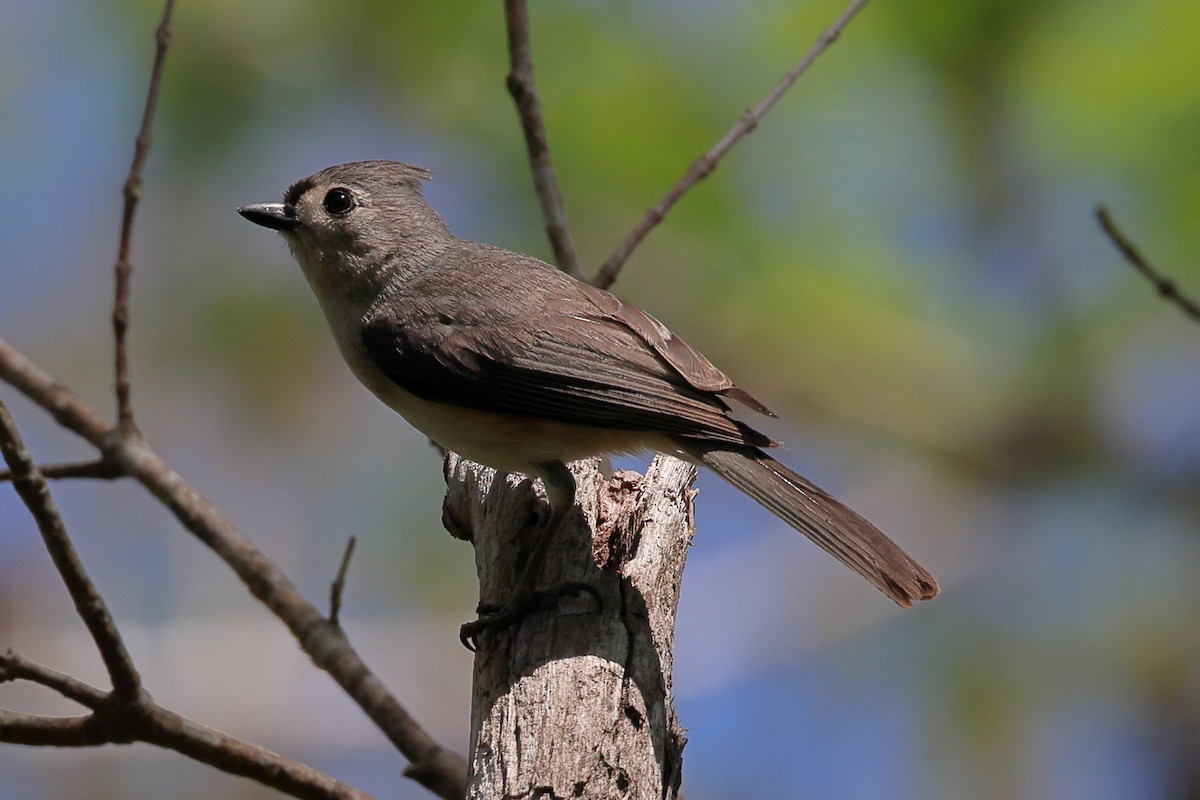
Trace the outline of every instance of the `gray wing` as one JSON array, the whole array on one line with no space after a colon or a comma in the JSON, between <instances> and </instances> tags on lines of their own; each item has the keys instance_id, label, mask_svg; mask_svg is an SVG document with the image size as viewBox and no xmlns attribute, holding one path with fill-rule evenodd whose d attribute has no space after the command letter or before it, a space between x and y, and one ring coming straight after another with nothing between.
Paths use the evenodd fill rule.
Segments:
<instances>
[{"instance_id":1,"label":"gray wing","mask_svg":"<svg viewBox=\"0 0 1200 800\"><path fill-rule=\"evenodd\" d=\"M612 294L581 282L578 287L585 298L599 310L601 317L620 323L634 333L660 357L665 361L693 388L733 398L758 413L772 417L776 416L770 409L739 387L702 354L683 340L676 336L664 325L655 318L640 309L626 304Z\"/></svg>"},{"instance_id":2,"label":"gray wing","mask_svg":"<svg viewBox=\"0 0 1200 800\"><path fill-rule=\"evenodd\" d=\"M720 394L749 399L753 407L766 410L732 383L696 351L674 338L660 323L636 310L635 319L662 329L661 346L681 358L692 353L703 369L687 374L624 319L582 299L564 300L561 294L524 313L519 327L474 308L460 312L448 306L436 313L429 307L402 317L384 305L366 321L361 338L367 354L388 378L410 393L427 400L500 413L529 416L593 427L660 432L693 440L765 446L773 445L769 438L727 415L729 408Z\"/></svg>"}]
</instances>

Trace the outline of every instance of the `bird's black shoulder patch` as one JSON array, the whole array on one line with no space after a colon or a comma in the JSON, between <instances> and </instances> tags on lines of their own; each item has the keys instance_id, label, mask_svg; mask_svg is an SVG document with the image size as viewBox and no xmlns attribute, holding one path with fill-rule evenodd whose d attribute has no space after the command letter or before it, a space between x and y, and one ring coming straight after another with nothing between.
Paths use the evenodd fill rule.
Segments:
<instances>
[{"instance_id":1,"label":"bird's black shoulder patch","mask_svg":"<svg viewBox=\"0 0 1200 800\"><path fill-rule=\"evenodd\" d=\"M479 370L476 354L464 347L452 336L446 336L441 327L427 324L402 324L391 315L378 315L365 322L360 335L365 352L378 369L399 387L423 399L471 407L486 407L486 383Z\"/></svg>"}]
</instances>

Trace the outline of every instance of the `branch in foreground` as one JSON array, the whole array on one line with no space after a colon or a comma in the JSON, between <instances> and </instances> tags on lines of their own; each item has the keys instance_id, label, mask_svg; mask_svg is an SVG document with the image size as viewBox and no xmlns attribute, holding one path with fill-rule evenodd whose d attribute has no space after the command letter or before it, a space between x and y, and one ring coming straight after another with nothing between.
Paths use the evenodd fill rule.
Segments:
<instances>
[{"instance_id":1,"label":"branch in foreground","mask_svg":"<svg viewBox=\"0 0 1200 800\"><path fill-rule=\"evenodd\" d=\"M83 462L71 462L40 465L37 469L46 480L85 478L89 479L112 480L126 476L119 466L107 459L101 458ZM12 470L0 470L0 483L7 482L13 479Z\"/></svg>"},{"instance_id":2,"label":"branch in foreground","mask_svg":"<svg viewBox=\"0 0 1200 800\"><path fill-rule=\"evenodd\" d=\"M231 521L172 470L140 437L124 437L68 388L58 382L6 342L0 339L0 377L52 415L60 425L84 438L133 477L172 512L182 524L226 563L256 598L265 604L289 629L313 662L333 678L412 764L404 773L447 800L459 800L465 795L467 766L463 757L441 746L398 702L361 659L339 627L331 624L316 607L306 601L289 578L242 534Z\"/></svg>"},{"instance_id":3,"label":"branch in foreground","mask_svg":"<svg viewBox=\"0 0 1200 800\"><path fill-rule=\"evenodd\" d=\"M370 796L310 767L183 717L155 703L144 693L123 702L96 688L32 662L9 650L0 656L0 681L25 680L50 688L92 710L93 714L74 717L51 717L0 710L0 742L33 746L78 747L145 742L169 749L230 774L246 777L284 793L305 800L373 800Z\"/></svg>"},{"instance_id":4,"label":"branch in foreground","mask_svg":"<svg viewBox=\"0 0 1200 800\"><path fill-rule=\"evenodd\" d=\"M150 145L150 131L156 108L161 78L170 37L170 23L175 0L166 0L162 17L155 34L156 46L148 90L129 174L123 188L123 209L118 256L115 268L115 292L112 316L115 345L115 385L118 425L123 435L131 435L136 432L131 402L131 386L129 377L126 333L129 322L129 290L132 267L130 257L135 211L142 194L142 170Z\"/></svg>"},{"instance_id":5,"label":"branch in foreground","mask_svg":"<svg viewBox=\"0 0 1200 800\"><path fill-rule=\"evenodd\" d=\"M46 483L33 462L5 405L0 401L0 451L11 469L14 487L36 521L48 551L100 653L115 688L108 694L72 677L34 664L11 651L0 656L0 681L25 680L47 687L95 712L88 716L64 719L0 711L0 741L33 745L84 746L142 741L166 747L232 774L247 777L292 795L315 800L362 800L366 796L315 770L182 717L156 704L142 688L141 680L107 606L78 558Z\"/></svg>"},{"instance_id":6,"label":"branch in foreground","mask_svg":"<svg viewBox=\"0 0 1200 800\"><path fill-rule=\"evenodd\" d=\"M531 170L547 233L559 268L580 280L587 280L574 247L564 206L551 160L547 137L533 78L527 6L525 0L505 0L505 10L510 66L506 81L507 87L515 103L523 128Z\"/></svg>"},{"instance_id":7,"label":"branch in foreground","mask_svg":"<svg viewBox=\"0 0 1200 800\"><path fill-rule=\"evenodd\" d=\"M1174 282L1164 277L1148 263L1126 236L1117 228L1105 206L1100 204L1095 210L1096 217L1102 229L1124 257L1128 263L1151 282L1160 296L1177 307L1193 321L1200 322L1200 305L1194 300L1181 293Z\"/></svg>"},{"instance_id":8,"label":"branch in foreground","mask_svg":"<svg viewBox=\"0 0 1200 800\"><path fill-rule=\"evenodd\" d=\"M73 601L77 613L87 628L103 660L117 697L126 700L136 698L141 692L141 680L107 607L97 589L88 576L74 548L45 480L34 464L5 405L0 401L0 451L12 474L13 486L34 519L50 556Z\"/></svg>"},{"instance_id":9,"label":"branch in foreground","mask_svg":"<svg viewBox=\"0 0 1200 800\"><path fill-rule=\"evenodd\" d=\"M843 12L836 22L824 31L809 50L758 104L743 114L736 124L707 152L695 160L678 182L672 186L659 202L649 210L601 267L592 282L598 288L608 288L615 280L619 272L632 253L665 216L681 197L696 184L714 171L720 161L739 140L755 129L765 115L792 85L825 50L836 41L847 24L866 4L867 0L854 0Z\"/></svg>"}]
</instances>

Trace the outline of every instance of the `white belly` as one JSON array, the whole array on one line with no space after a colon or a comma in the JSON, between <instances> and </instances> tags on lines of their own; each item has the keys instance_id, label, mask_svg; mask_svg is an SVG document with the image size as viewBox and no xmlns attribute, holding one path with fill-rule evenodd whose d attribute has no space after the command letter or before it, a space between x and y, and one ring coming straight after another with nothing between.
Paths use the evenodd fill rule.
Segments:
<instances>
[{"instance_id":1,"label":"white belly","mask_svg":"<svg viewBox=\"0 0 1200 800\"><path fill-rule=\"evenodd\" d=\"M537 475L537 464L548 461L574 461L582 458L653 451L674 452L678 450L667 437L656 433L589 427L523 416L490 412L424 400L404 390L388 378L367 355L361 343L362 313L351 304L325 303L326 294L316 292L341 354L357 378L377 397L441 447L501 471Z\"/></svg>"}]
</instances>

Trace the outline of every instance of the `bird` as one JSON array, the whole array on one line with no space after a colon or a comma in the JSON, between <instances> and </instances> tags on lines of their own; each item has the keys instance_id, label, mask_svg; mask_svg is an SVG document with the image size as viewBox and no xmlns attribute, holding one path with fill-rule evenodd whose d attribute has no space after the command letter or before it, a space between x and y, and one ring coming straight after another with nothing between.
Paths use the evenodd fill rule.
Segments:
<instances>
[{"instance_id":1,"label":"bird","mask_svg":"<svg viewBox=\"0 0 1200 800\"><path fill-rule=\"evenodd\" d=\"M398 161L373 160L336 164L290 185L280 203L251 204L237 209L246 220L280 232L316 297L343 358L360 383L439 446L504 473L518 473L543 481L551 513L510 601L462 628L464 643L482 631L510 624L528 610L548 544L574 504L575 481L566 463L585 458L662 451L707 468L769 510L904 607L935 597L940 589L930 573L869 521L766 452L778 444L732 414L734 403L759 415L776 416L699 352L649 314L530 255L457 238L421 193L430 171Z\"/></svg>"}]
</instances>

